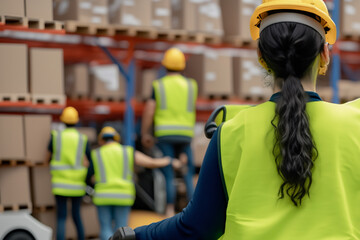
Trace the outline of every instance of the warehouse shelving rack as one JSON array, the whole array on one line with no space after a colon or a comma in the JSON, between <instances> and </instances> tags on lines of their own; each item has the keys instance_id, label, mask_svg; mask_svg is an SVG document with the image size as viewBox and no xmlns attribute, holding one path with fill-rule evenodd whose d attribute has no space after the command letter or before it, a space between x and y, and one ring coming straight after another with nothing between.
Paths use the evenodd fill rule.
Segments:
<instances>
[{"instance_id":1,"label":"warehouse shelving rack","mask_svg":"<svg viewBox=\"0 0 360 240\"><path fill-rule=\"evenodd\" d=\"M126 102L98 102L88 99L74 100L69 98L66 104L76 107L84 119L99 121L103 121L111 119L125 119L127 132L126 131L125 143L133 145L132 133L134 128L134 119L141 116L144 104L138 101L133 98L135 75L136 70L135 65L152 66L156 66L160 64L152 59L143 59L135 58L136 52L139 51L150 54L160 54L172 44L180 43L189 46L205 46L216 49L229 48L240 48L227 43L217 42L210 43L197 41L195 37L193 42L186 38L162 38L145 37L129 35L92 35L87 33L83 34L79 33L70 33L62 29L33 29L22 26L7 25L0 23L0 42L7 43L25 43L30 47L61 48L64 50L64 59L65 63L76 63L80 62L95 63L114 63L118 66L120 71L125 76L128 84ZM13 113L17 112L28 113L48 113L53 115L56 120L64 106L53 104L48 105L42 104L35 104L28 102L0 102L0 112L5 113ZM197 102L197 121L206 121L211 112L218 106L224 104L256 104L260 101L250 101L246 99L208 100L210 99L199 98ZM338 86L338 82L340 78L341 71L340 67L341 63L340 54L346 53L345 58L357 53L345 51L340 40L332 47L332 57L331 84L333 91L333 102L339 102ZM338 27L338 32L340 27L340 0L328 0L325 2L332 2L333 6L332 16ZM253 46L249 45L240 47L253 49ZM97 33L103 33L99 31Z\"/></svg>"}]
</instances>

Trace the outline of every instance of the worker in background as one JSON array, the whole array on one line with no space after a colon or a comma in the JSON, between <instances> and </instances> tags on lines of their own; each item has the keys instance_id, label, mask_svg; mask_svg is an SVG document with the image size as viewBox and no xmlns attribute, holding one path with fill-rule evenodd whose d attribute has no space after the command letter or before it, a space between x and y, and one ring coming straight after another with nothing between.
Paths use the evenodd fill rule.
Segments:
<instances>
[{"instance_id":1,"label":"worker in background","mask_svg":"<svg viewBox=\"0 0 360 240\"><path fill-rule=\"evenodd\" d=\"M360 214L359 210L360 194L360 99L341 105L323 102L316 92L316 81L318 74L325 74L330 59L328 43L333 45L336 40L336 27L330 16L323 0L263 0L262 4L257 7L251 18L250 31L254 40L258 39L258 48L259 62L273 77L274 95L265 103L242 109L237 115L217 129L210 142L206 153L193 199L181 213L164 221L135 229L137 240L164 239L213 239L290 240L360 239Z\"/></svg>"},{"instance_id":2,"label":"worker in background","mask_svg":"<svg viewBox=\"0 0 360 240\"><path fill-rule=\"evenodd\" d=\"M120 135L112 127L106 126L101 131L98 137L99 148L92 150L93 170L89 169L89 173L93 172L95 175L95 183L93 201L97 208L101 231L100 236L102 240L107 240L117 228L127 226L130 211L135 199L135 188L133 180L133 172L134 164L148 168L154 168L163 167L169 165L171 161L170 157L154 159L136 150L130 146L124 146L119 143L120 139ZM180 161L175 159L174 162Z\"/></svg>"},{"instance_id":3,"label":"worker in background","mask_svg":"<svg viewBox=\"0 0 360 240\"><path fill-rule=\"evenodd\" d=\"M76 109L72 107L66 107L61 114L60 119L67 127L61 131L52 131L50 142L48 148L48 154L47 159L50 159L50 167L52 178L52 191L55 196L56 204L56 216L57 220L56 229L56 240L65 240L65 225L67 214L67 200L70 199L72 205L71 209L72 217L76 227L78 239L80 240L85 239L83 226L80 214L80 207L82 198L85 194L86 185L85 180L90 159L90 148L86 136L78 132L74 126L78 123L79 119L78 113Z\"/></svg>"},{"instance_id":4,"label":"worker in background","mask_svg":"<svg viewBox=\"0 0 360 240\"><path fill-rule=\"evenodd\" d=\"M157 145L164 155L172 158L178 157L180 153L186 153L187 171L184 177L187 190L188 199L191 199L193 192L193 178L194 172L193 157L191 147L191 142L194 135L194 128L196 116L197 84L195 80L183 77L181 73L185 68L186 63L184 54L178 48L171 48L165 52L162 62L163 66L167 69L167 75L160 79L153 81L153 97L146 102L142 120L141 137L142 144L146 147L151 147L155 141L151 131L154 123L154 133ZM165 177L166 181L167 200L166 215L171 216L175 214L174 205L176 194L174 182L174 172L171 164L161 169Z\"/></svg>"}]
</instances>

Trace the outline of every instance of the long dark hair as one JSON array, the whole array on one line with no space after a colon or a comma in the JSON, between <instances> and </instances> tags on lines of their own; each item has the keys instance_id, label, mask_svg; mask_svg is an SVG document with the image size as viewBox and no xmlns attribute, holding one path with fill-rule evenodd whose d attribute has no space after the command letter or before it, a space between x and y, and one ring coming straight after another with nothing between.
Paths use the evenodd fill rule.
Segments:
<instances>
[{"instance_id":1,"label":"long dark hair","mask_svg":"<svg viewBox=\"0 0 360 240\"><path fill-rule=\"evenodd\" d=\"M306 108L307 96L300 81L310 71L317 56L323 51L325 42L319 33L310 27L297 23L291 23L287 22L274 24L264 29L261 33L258 46L264 60L273 73L275 79L275 83L281 88L280 97L277 101L275 115L272 121L275 131L275 141L273 151L278 173L282 177L283 181L278 193L280 199L284 198L285 193L290 197L295 206L301 205L301 201L305 195L309 196L309 192L312 182L312 174L313 162L317 157L318 153L310 131L309 122L309 118L305 110Z\"/></svg>"}]
</instances>

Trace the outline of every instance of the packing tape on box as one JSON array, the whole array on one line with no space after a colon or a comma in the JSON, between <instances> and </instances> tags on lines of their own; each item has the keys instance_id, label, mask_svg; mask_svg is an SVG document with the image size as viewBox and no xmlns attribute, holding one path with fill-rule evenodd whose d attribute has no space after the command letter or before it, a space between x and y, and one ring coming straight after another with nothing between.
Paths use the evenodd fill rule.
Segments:
<instances>
[{"instance_id":1,"label":"packing tape on box","mask_svg":"<svg viewBox=\"0 0 360 240\"><path fill-rule=\"evenodd\" d=\"M221 11L219 5L216 3L210 3L208 4L202 5L199 7L199 11L201 15L202 14L209 17L210 18L218 19L221 18Z\"/></svg>"},{"instance_id":2,"label":"packing tape on box","mask_svg":"<svg viewBox=\"0 0 360 240\"><path fill-rule=\"evenodd\" d=\"M80 1L79 6L80 9L89 10L92 8L92 3L90 2L81 2Z\"/></svg>"},{"instance_id":3,"label":"packing tape on box","mask_svg":"<svg viewBox=\"0 0 360 240\"><path fill-rule=\"evenodd\" d=\"M70 5L70 1L69 3L70 0L62 0L64 1L58 2L57 14L60 15L64 15L68 10Z\"/></svg>"},{"instance_id":4,"label":"packing tape on box","mask_svg":"<svg viewBox=\"0 0 360 240\"><path fill-rule=\"evenodd\" d=\"M135 6L135 1L133 0L123 0L122 5L125 6Z\"/></svg>"},{"instance_id":5,"label":"packing tape on box","mask_svg":"<svg viewBox=\"0 0 360 240\"><path fill-rule=\"evenodd\" d=\"M155 11L155 16L161 17L165 17L170 16L170 10L167 8L156 8Z\"/></svg>"},{"instance_id":6,"label":"packing tape on box","mask_svg":"<svg viewBox=\"0 0 360 240\"><path fill-rule=\"evenodd\" d=\"M137 26L141 26L142 24L141 20L140 20L137 18L132 14L124 13L122 16L122 24L127 25Z\"/></svg>"},{"instance_id":7,"label":"packing tape on box","mask_svg":"<svg viewBox=\"0 0 360 240\"><path fill-rule=\"evenodd\" d=\"M103 15L107 15L108 13L108 8L104 6L94 6L92 10L93 14Z\"/></svg>"},{"instance_id":8,"label":"packing tape on box","mask_svg":"<svg viewBox=\"0 0 360 240\"><path fill-rule=\"evenodd\" d=\"M354 6L347 4L346 4L344 8L345 14L348 15L356 15L357 10Z\"/></svg>"}]
</instances>

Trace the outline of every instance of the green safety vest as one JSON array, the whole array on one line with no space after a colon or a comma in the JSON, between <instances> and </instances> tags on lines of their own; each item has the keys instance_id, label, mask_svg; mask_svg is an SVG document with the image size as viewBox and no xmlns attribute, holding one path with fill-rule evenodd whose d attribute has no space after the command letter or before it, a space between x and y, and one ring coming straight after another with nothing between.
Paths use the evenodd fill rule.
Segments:
<instances>
[{"instance_id":1,"label":"green safety vest","mask_svg":"<svg viewBox=\"0 0 360 240\"><path fill-rule=\"evenodd\" d=\"M343 105L338 105L320 101L307 103L306 110L309 116L310 129L319 154L314 163L313 174L313 181L310 191L310 197L305 196L300 207L294 206L287 194L283 199L278 199L279 188L283 181L277 171L273 154L274 134L274 129L271 124L275 111L275 103L269 102L241 110L236 116L221 125L218 137L223 179L228 199L225 231L221 239L232 240L236 239L259 240L270 239L283 240L360 239L360 114L360 99L351 103Z\"/></svg>"},{"instance_id":2,"label":"green safety vest","mask_svg":"<svg viewBox=\"0 0 360 240\"><path fill-rule=\"evenodd\" d=\"M123 146L116 142L112 142L92 151L92 159L94 167L96 184L95 182L95 193L93 197L93 201L95 205L111 205L132 206L135 199L135 188L133 180L134 150L131 146Z\"/></svg>"},{"instance_id":3,"label":"green safety vest","mask_svg":"<svg viewBox=\"0 0 360 240\"><path fill-rule=\"evenodd\" d=\"M87 141L87 137L73 128L68 128L62 131L52 131L53 152L50 164L50 168L52 177L52 191L55 195L75 197L85 195L86 186L85 181L87 170L83 165L85 152Z\"/></svg>"},{"instance_id":4,"label":"green safety vest","mask_svg":"<svg viewBox=\"0 0 360 240\"><path fill-rule=\"evenodd\" d=\"M154 81L153 86L155 94L156 103L156 107L154 119L155 136L157 137L175 135L194 137L194 127L196 119L197 84L195 80L186 78L179 74L180 75L170 75Z\"/></svg>"}]
</instances>

